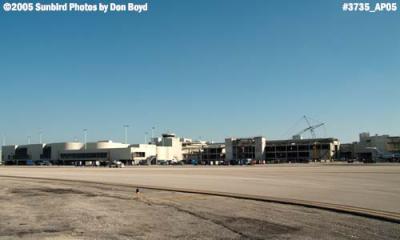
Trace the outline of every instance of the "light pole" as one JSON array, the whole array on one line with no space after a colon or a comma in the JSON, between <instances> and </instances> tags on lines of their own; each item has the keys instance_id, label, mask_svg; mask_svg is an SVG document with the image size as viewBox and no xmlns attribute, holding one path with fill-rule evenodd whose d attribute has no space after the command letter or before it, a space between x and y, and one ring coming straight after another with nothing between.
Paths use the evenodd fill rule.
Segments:
<instances>
[{"instance_id":1,"label":"light pole","mask_svg":"<svg viewBox=\"0 0 400 240\"><path fill-rule=\"evenodd\" d=\"M123 125L125 132L125 144L129 143L128 142L128 131L129 125Z\"/></svg>"},{"instance_id":2,"label":"light pole","mask_svg":"<svg viewBox=\"0 0 400 240\"><path fill-rule=\"evenodd\" d=\"M151 129L151 137L153 140L154 136L154 132L155 128L154 125Z\"/></svg>"},{"instance_id":3,"label":"light pole","mask_svg":"<svg viewBox=\"0 0 400 240\"><path fill-rule=\"evenodd\" d=\"M39 129L39 143L42 144L42 131L43 130Z\"/></svg>"},{"instance_id":4,"label":"light pole","mask_svg":"<svg viewBox=\"0 0 400 240\"><path fill-rule=\"evenodd\" d=\"M2 135L2 147L4 146L5 146L5 137L3 133ZM0 158L0 165L3 164L3 161L6 161L2 158ZM2 153L2 149L1 147L0 152L1 155Z\"/></svg>"},{"instance_id":5,"label":"light pole","mask_svg":"<svg viewBox=\"0 0 400 240\"><path fill-rule=\"evenodd\" d=\"M83 129L84 135L84 149L86 152L87 148L87 129Z\"/></svg>"}]
</instances>

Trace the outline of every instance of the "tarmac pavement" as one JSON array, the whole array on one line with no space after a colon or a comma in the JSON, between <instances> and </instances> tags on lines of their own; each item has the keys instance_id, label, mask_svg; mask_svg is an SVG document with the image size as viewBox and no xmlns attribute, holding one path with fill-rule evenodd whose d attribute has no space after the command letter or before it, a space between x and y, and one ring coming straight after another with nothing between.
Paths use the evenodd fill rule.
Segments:
<instances>
[{"instance_id":1,"label":"tarmac pavement","mask_svg":"<svg viewBox=\"0 0 400 240\"><path fill-rule=\"evenodd\" d=\"M72 167L0 167L0 176L17 176L89 181L120 184L141 185L183 189L189 189L242 194L319 202L351 206L389 212L400 215L400 164L380 165L330 165L308 164L306 165L224 166L204 167L200 166L192 167L174 167L170 166L162 167L152 167L148 166L117 169L108 168Z\"/></svg>"}]
</instances>

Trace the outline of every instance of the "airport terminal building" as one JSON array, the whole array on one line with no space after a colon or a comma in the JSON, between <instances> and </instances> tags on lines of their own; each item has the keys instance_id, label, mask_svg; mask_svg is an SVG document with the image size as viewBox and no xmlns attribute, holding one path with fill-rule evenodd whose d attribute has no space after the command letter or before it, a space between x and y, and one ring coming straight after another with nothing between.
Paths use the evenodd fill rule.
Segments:
<instances>
[{"instance_id":1,"label":"airport terminal building","mask_svg":"<svg viewBox=\"0 0 400 240\"><path fill-rule=\"evenodd\" d=\"M377 161L386 162L398 162L400 159L400 136L380 135L371 135L367 132L359 133L359 141L343 144L340 152L340 156L341 160L356 160L364 162L373 162Z\"/></svg>"},{"instance_id":2,"label":"airport terminal building","mask_svg":"<svg viewBox=\"0 0 400 240\"><path fill-rule=\"evenodd\" d=\"M163 134L162 137L154 138L148 143L142 144L124 144L107 140L87 143L75 142L66 142L42 144L10 145L2 147L2 156L3 164L10 165L33 165L45 163L57 165L100 166L117 160L127 165L168 163L175 163L180 162L190 164L218 165L223 164L233 165L242 164L285 163L303 163L315 161L330 161L338 158L340 144L338 140L334 138L302 139L276 140L268 140L262 136L243 138L226 138L224 143L216 143L201 141L193 141L189 139L176 137L175 134Z\"/></svg>"},{"instance_id":3,"label":"airport terminal building","mask_svg":"<svg viewBox=\"0 0 400 240\"><path fill-rule=\"evenodd\" d=\"M241 138L225 138L226 156L226 160L232 164L242 163L243 161L246 162L250 160L255 160L261 163L265 158L265 145L266 139L260 136L259 137Z\"/></svg>"},{"instance_id":4,"label":"airport terminal building","mask_svg":"<svg viewBox=\"0 0 400 240\"><path fill-rule=\"evenodd\" d=\"M334 138L299 139L277 140L268 140L263 137L254 137L252 138L229 138L225 139L226 155L226 161L235 164L243 162L243 161L248 162L246 159L252 160L256 163L303 163L315 161L330 161L338 158L340 143L338 139Z\"/></svg>"},{"instance_id":5,"label":"airport terminal building","mask_svg":"<svg viewBox=\"0 0 400 240\"><path fill-rule=\"evenodd\" d=\"M80 142L67 142L43 144L9 145L2 147L2 159L4 164L11 165L31 165L43 163L48 163L58 165L81 165L96 166L105 165L112 161L119 161L127 165L134 165L147 160L151 163L153 161L177 161L182 160L182 145L179 140L173 135L164 135L158 142L147 144L126 144L114 142L107 140L95 142L90 142L85 144Z\"/></svg>"},{"instance_id":6,"label":"airport terminal building","mask_svg":"<svg viewBox=\"0 0 400 240\"><path fill-rule=\"evenodd\" d=\"M298 139L280 140L276 140L266 141L265 154L265 158L268 163L301 163L326 161L330 161L338 158L340 146L339 140L334 138L318 138L316 139Z\"/></svg>"}]
</instances>

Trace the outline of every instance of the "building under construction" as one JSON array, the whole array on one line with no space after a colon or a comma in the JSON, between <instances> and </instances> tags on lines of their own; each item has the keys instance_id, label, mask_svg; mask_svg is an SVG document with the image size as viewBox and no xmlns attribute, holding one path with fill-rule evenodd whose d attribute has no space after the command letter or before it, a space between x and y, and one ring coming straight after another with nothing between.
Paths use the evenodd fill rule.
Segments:
<instances>
[{"instance_id":1,"label":"building under construction","mask_svg":"<svg viewBox=\"0 0 400 240\"><path fill-rule=\"evenodd\" d=\"M243 138L225 138L226 156L226 160L229 161L229 164L242 164L246 163L250 160L254 160L261 163L264 159L265 153L264 155L265 145L265 138L260 136L259 137Z\"/></svg>"},{"instance_id":2,"label":"building under construction","mask_svg":"<svg viewBox=\"0 0 400 240\"><path fill-rule=\"evenodd\" d=\"M202 164L211 165L217 165L222 164L225 160L225 156L226 152L225 145L224 143L211 143L203 147L201 154L201 162Z\"/></svg>"},{"instance_id":3,"label":"building under construction","mask_svg":"<svg viewBox=\"0 0 400 240\"><path fill-rule=\"evenodd\" d=\"M338 157L340 144L337 138L317 138L315 139L300 139L280 140L266 141L265 151L265 155L267 163L285 163L289 162L294 163L306 163L312 161L323 161L336 159Z\"/></svg>"}]
</instances>

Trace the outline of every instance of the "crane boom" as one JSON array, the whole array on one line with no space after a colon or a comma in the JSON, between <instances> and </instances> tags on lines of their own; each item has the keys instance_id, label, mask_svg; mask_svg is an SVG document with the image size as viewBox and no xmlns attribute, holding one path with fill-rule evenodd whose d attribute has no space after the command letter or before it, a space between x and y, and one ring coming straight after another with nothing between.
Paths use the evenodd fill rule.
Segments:
<instances>
[{"instance_id":1,"label":"crane boom","mask_svg":"<svg viewBox=\"0 0 400 240\"><path fill-rule=\"evenodd\" d=\"M324 125L324 123L320 123L315 125L311 125L307 117L305 116L303 116L308 125L308 127L304 129L295 135L294 134L293 139L301 139L301 135L306 132L309 131L310 131L311 134L313 139L317 138L314 130Z\"/></svg>"}]
</instances>

